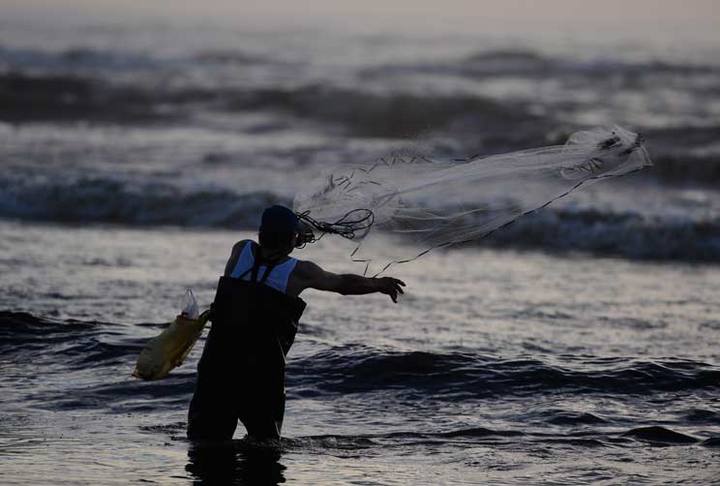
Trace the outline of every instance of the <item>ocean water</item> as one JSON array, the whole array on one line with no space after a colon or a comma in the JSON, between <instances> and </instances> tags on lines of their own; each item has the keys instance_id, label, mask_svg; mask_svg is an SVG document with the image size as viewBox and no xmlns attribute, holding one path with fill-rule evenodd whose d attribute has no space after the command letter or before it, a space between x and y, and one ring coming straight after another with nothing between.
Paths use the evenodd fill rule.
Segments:
<instances>
[{"instance_id":1,"label":"ocean water","mask_svg":"<svg viewBox=\"0 0 720 486\"><path fill-rule=\"evenodd\" d=\"M572 34L374 31L296 25L291 28L162 22L57 22L37 19L0 22L0 480L4 484L125 484L129 483L296 484L713 484L720 478L720 191L720 40L711 33L692 42L672 42L656 37L616 37L581 31ZM159 382L141 382L129 376L140 349L177 314L184 289L192 287L202 307L208 306L233 242L252 236L263 206L291 202L294 193L329 165L366 162L405 148L445 157L501 152L558 143L576 129L614 122L644 134L654 166L641 173L591 186L477 243L434 253L389 272L407 282L407 293L396 306L385 296L346 297L310 291L302 296L310 303L289 358L284 441L278 449L247 442L239 430L233 443L199 449L184 438L185 419L202 340L183 365ZM329 237L295 255L337 272L363 271L348 258L352 245Z\"/></svg>"}]
</instances>

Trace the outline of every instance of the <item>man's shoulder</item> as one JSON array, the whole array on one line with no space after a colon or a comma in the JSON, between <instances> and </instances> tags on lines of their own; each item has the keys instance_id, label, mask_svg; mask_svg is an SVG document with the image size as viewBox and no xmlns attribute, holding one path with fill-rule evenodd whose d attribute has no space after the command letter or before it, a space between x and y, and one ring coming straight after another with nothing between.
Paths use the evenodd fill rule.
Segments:
<instances>
[{"instance_id":1,"label":"man's shoulder","mask_svg":"<svg viewBox=\"0 0 720 486\"><path fill-rule=\"evenodd\" d=\"M233 245L233 251L239 250L243 248L247 243L254 243L254 241L250 239L246 239L238 241Z\"/></svg>"}]
</instances>

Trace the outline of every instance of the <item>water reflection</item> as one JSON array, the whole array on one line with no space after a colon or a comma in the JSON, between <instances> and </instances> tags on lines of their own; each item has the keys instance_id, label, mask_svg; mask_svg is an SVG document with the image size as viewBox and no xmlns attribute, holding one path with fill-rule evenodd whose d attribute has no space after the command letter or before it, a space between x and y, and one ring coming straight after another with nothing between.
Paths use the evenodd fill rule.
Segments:
<instances>
[{"instance_id":1,"label":"water reflection","mask_svg":"<svg viewBox=\"0 0 720 486\"><path fill-rule=\"evenodd\" d=\"M196 478L196 484L253 484L274 485L285 482L283 471L287 468L279 462L281 454L279 447L253 444L243 440L209 444L191 444L188 451L188 463L185 469Z\"/></svg>"}]
</instances>

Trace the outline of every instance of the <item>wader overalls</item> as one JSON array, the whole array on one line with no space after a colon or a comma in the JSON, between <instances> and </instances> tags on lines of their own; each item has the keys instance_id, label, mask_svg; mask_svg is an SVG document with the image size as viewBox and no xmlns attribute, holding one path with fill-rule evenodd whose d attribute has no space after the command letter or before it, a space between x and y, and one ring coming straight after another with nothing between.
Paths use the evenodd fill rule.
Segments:
<instances>
[{"instance_id":1,"label":"wader overalls","mask_svg":"<svg viewBox=\"0 0 720 486\"><path fill-rule=\"evenodd\" d=\"M306 305L302 299L290 296L265 284L275 265L269 263L262 273L258 257L249 271L238 277L220 277L211 318L212 324L199 364L196 388L189 408L187 436L192 440L227 440L232 438L239 418L247 430L248 435L256 439L279 438L284 414L285 398L284 383L285 357L293 342L299 319ZM257 249L255 242L248 242L246 246L254 245L252 249Z\"/></svg>"}]
</instances>

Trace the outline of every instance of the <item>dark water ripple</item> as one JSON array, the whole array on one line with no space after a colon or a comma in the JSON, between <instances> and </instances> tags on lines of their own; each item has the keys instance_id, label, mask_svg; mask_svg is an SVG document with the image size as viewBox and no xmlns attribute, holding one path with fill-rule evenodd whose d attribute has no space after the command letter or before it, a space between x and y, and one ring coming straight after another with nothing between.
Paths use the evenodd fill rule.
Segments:
<instances>
[{"instance_id":1,"label":"dark water ripple","mask_svg":"<svg viewBox=\"0 0 720 486\"><path fill-rule=\"evenodd\" d=\"M706 447L717 447L720 443L720 436L703 439L660 426L634 428L624 431L583 430L564 434L492 429L477 427L431 432L418 432L404 431L375 434L344 435L330 434L284 438L280 446L284 452L301 451L305 453L315 451L322 454L332 451L385 450L389 447L430 446L434 445L446 447L454 444L465 444L512 445L517 443L560 444L590 448L603 447L655 446L660 447L696 444ZM177 440L185 440L182 434L185 427L184 421L165 425L140 427L143 431L154 434L166 434ZM246 439L234 440L230 445L239 448L250 448L264 445ZM277 444L267 444L266 446L277 446Z\"/></svg>"},{"instance_id":2,"label":"dark water ripple","mask_svg":"<svg viewBox=\"0 0 720 486\"><path fill-rule=\"evenodd\" d=\"M506 359L463 352L432 352L384 350L358 345L344 345L324 349L311 355L294 358L289 363L288 386L290 394L302 397L382 391L395 391L401 394L420 394L438 399L452 400L501 396L505 397L560 393L585 394L642 395L651 393L720 389L720 368L698 361L670 358L652 360L632 358L601 358L583 357L561 366L535 358ZM1 311L0 319L0 354L5 360L22 362L23 353L30 348L40 357L34 364L39 367L45 362L70 371L122 365L130 369L146 339L118 337L118 325L70 320L62 321L35 317L29 314ZM113 401L135 396L155 398L187 395L192 390L193 368L185 367L177 370L167 380L149 383L128 380L84 386L76 392L83 396ZM602 422L601 418L589 415L571 416L558 415L549 418L549 422L570 423L589 423ZM695 411L693 416L698 420L717 420L715 412Z\"/></svg>"},{"instance_id":3,"label":"dark water ripple","mask_svg":"<svg viewBox=\"0 0 720 486\"><path fill-rule=\"evenodd\" d=\"M63 359L62 363L69 368L84 367L91 364L106 365L128 355L139 352L144 344L145 339L121 337L120 325L108 323L73 320L58 320L34 317L30 313L6 311L0 311L0 356L12 357L21 355L29 349L44 351L39 357L41 363L44 356L61 355Z\"/></svg>"},{"instance_id":4,"label":"dark water ripple","mask_svg":"<svg viewBox=\"0 0 720 486\"><path fill-rule=\"evenodd\" d=\"M672 359L653 361L623 358L608 359L601 365L590 361L586 365L575 363L573 368L550 365L538 359L501 359L474 355L469 353L381 352L370 349L331 348L307 358L295 359L291 364L290 383L299 387L303 396L330 392L349 393L396 389L407 391L420 391L440 396L447 395L450 399L516 395L520 396L539 393L576 393L642 394L660 391L676 391L706 388L713 389L720 388L720 369L701 362Z\"/></svg>"}]
</instances>

